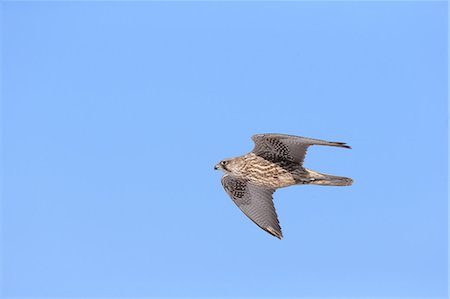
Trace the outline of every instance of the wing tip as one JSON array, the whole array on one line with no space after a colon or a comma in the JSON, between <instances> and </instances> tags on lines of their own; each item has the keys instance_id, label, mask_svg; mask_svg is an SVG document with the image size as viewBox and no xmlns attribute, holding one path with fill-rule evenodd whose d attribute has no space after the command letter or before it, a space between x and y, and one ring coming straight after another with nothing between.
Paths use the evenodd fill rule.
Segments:
<instances>
[{"instance_id":1,"label":"wing tip","mask_svg":"<svg viewBox=\"0 0 450 299\"><path fill-rule=\"evenodd\" d=\"M277 230L272 227L272 226L268 226L266 230L271 234L281 240L283 239L283 235L281 231L282 230Z\"/></svg>"},{"instance_id":2,"label":"wing tip","mask_svg":"<svg viewBox=\"0 0 450 299\"><path fill-rule=\"evenodd\" d=\"M345 142L333 142L333 146L334 144L335 146L349 149L353 149L352 148L349 144L348 146Z\"/></svg>"}]
</instances>

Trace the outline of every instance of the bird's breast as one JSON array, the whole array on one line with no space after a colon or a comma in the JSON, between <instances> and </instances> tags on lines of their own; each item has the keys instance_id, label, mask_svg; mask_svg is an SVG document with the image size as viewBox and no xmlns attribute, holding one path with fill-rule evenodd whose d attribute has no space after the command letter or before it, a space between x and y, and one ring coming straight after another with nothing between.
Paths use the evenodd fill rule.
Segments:
<instances>
[{"instance_id":1,"label":"bird's breast","mask_svg":"<svg viewBox=\"0 0 450 299\"><path fill-rule=\"evenodd\" d=\"M292 175L286 170L280 166L276 164L254 154L252 153L243 156L242 165L239 175L244 177L257 184L266 186L274 188L279 188L294 185L295 181Z\"/></svg>"}]
</instances>

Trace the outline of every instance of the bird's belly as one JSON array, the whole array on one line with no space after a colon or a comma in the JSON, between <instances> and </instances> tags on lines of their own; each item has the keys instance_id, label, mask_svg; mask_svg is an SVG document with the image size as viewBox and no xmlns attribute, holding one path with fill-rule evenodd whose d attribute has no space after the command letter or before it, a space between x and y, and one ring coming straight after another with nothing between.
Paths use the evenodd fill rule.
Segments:
<instances>
[{"instance_id":1,"label":"bird's belly","mask_svg":"<svg viewBox=\"0 0 450 299\"><path fill-rule=\"evenodd\" d=\"M293 178L290 174L284 175L278 175L264 176L258 175L250 174L246 176L248 179L256 184L274 188L280 188L290 186L295 184L295 182Z\"/></svg>"},{"instance_id":2,"label":"bird's belly","mask_svg":"<svg viewBox=\"0 0 450 299\"><path fill-rule=\"evenodd\" d=\"M241 170L241 175L256 184L265 186L273 188L281 188L296 184L295 183L294 177L286 170L280 166L274 163L268 161L258 156L251 154L252 156L248 157L247 163Z\"/></svg>"}]
</instances>

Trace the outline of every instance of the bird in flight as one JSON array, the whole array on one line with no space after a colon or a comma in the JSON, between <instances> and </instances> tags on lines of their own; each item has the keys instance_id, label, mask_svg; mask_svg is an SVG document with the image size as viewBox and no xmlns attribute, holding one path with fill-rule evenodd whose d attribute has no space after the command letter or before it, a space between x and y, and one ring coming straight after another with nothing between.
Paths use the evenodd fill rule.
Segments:
<instances>
[{"instance_id":1,"label":"bird in flight","mask_svg":"<svg viewBox=\"0 0 450 299\"><path fill-rule=\"evenodd\" d=\"M225 190L242 212L261 228L281 240L283 236L273 201L273 194L277 189L294 185L310 184L332 186L350 186L354 181L350 178L331 175L317 172L303 167L303 163L308 147L312 145L321 145L348 148L352 148L342 142L330 142L317 139L281 134L257 134L252 137L256 147L250 153L237 157L223 160L214 167L215 170L222 170L225 174L222 178L222 184Z\"/></svg>"}]
</instances>

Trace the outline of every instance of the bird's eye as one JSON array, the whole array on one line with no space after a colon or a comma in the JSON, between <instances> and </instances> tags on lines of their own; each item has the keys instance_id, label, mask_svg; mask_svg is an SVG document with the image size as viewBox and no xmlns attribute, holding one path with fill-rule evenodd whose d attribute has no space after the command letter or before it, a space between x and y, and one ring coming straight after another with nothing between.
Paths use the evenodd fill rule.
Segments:
<instances>
[{"instance_id":1,"label":"bird's eye","mask_svg":"<svg viewBox=\"0 0 450 299\"><path fill-rule=\"evenodd\" d=\"M227 163L227 161L221 161L222 166L223 165L226 165Z\"/></svg>"}]
</instances>

